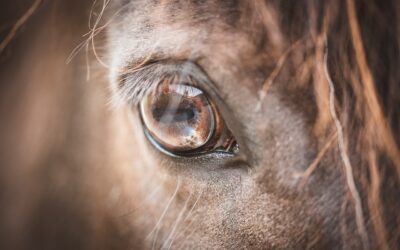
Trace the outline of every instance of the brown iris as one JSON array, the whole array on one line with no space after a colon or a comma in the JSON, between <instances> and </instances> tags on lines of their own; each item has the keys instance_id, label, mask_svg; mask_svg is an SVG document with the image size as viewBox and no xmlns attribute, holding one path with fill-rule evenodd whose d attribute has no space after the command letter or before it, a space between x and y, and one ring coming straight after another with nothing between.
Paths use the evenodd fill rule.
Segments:
<instances>
[{"instance_id":1,"label":"brown iris","mask_svg":"<svg viewBox=\"0 0 400 250\"><path fill-rule=\"evenodd\" d=\"M140 107L142 118L148 132L160 146L169 151L177 153L183 153L193 151L206 145L211 139L216 128L216 117L212 106L203 91L195 87L184 84L165 84L160 85L156 90L147 94L141 102Z\"/></svg>"}]
</instances>

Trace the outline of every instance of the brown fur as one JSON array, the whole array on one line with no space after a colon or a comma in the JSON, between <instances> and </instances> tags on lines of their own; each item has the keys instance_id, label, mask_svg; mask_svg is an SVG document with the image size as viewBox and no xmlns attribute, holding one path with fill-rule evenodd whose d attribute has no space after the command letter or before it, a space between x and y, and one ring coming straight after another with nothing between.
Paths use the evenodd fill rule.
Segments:
<instances>
[{"instance_id":1,"label":"brown fur","mask_svg":"<svg viewBox=\"0 0 400 250\"><path fill-rule=\"evenodd\" d=\"M400 244L400 154L399 150L400 132L400 72L400 4L395 1L289 1L168 1L128 1L94 2L88 1L45 1L39 7L29 1L23 1L20 6L6 2L0 12L10 12L2 16L0 74L1 83L0 178L0 249L147 249L151 248L198 249L397 249ZM198 66L209 82L204 88L219 107L224 118L241 145L241 154L234 160L214 155L197 159L173 159L158 152L145 138L136 108L147 82L137 80L145 74L155 76L161 73L151 64L184 64L183 73L194 72ZM82 39L90 15L89 33Z\"/></svg>"}]
</instances>

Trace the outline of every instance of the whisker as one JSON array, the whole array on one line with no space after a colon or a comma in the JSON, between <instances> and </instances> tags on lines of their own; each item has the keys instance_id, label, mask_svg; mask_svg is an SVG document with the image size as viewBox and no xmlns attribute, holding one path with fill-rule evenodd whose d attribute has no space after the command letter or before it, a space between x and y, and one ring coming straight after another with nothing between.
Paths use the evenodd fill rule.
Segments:
<instances>
[{"instance_id":1,"label":"whisker","mask_svg":"<svg viewBox=\"0 0 400 250\"><path fill-rule=\"evenodd\" d=\"M151 199L157 194L158 194L161 189L161 186L163 185L158 185L157 187L153 189L153 190L150 194L145 196L144 200L141 201L141 205L140 203L135 209L130 210L123 214L119 215L119 217L125 217L131 215L136 211L144 207L146 202L147 201Z\"/></svg>"},{"instance_id":2,"label":"whisker","mask_svg":"<svg viewBox=\"0 0 400 250\"><path fill-rule=\"evenodd\" d=\"M191 230L189 234L187 234L187 235L180 243L180 247L176 249L178 250L182 249L184 247L184 243L186 243L186 242L190 237L191 236L194 234L195 230L193 230L195 229Z\"/></svg>"},{"instance_id":3,"label":"whisker","mask_svg":"<svg viewBox=\"0 0 400 250\"><path fill-rule=\"evenodd\" d=\"M195 202L191 208L188 212L185 218L182 222L183 223L191 216L193 212L195 207L197 206L198 202L203 194L204 188L202 188L200 192L198 197ZM181 237L183 233L187 231L188 227L189 229L191 225L192 225L194 221L190 221L188 225L184 228L180 232L176 237L174 237L169 247L169 249L172 245L174 240L177 238Z\"/></svg>"},{"instance_id":4,"label":"whisker","mask_svg":"<svg viewBox=\"0 0 400 250\"><path fill-rule=\"evenodd\" d=\"M82 36L83 37L87 37L86 39L76 46L66 60L66 64L69 64L78 53L84 48L85 48L87 54L89 50L89 45L90 45L97 60L101 60L98 62L103 66L107 68L109 68L109 66L107 65L98 57L97 50L94 43L94 38L104 30L114 19L121 11L123 11L126 6L121 7L121 8L114 13L104 25L100 26L99 25L100 22L107 6L109 4L110 0L106 1L108 2L104 2L101 10L99 15L96 20L92 26L92 21L93 11L94 5L92 7L91 13L89 17L89 31ZM94 4L97 2L97 0L96 0Z\"/></svg>"},{"instance_id":5,"label":"whisker","mask_svg":"<svg viewBox=\"0 0 400 250\"><path fill-rule=\"evenodd\" d=\"M153 240L152 249L154 249L156 241L159 231L160 226L167 212L176 196L180 186L180 179L178 178L176 187L174 192L168 202L159 219L156 224L147 236L146 239L147 240L155 231L155 233L153 236Z\"/></svg>"},{"instance_id":6,"label":"whisker","mask_svg":"<svg viewBox=\"0 0 400 250\"><path fill-rule=\"evenodd\" d=\"M139 210L147 205L146 202L151 200L152 199L159 193L163 186L162 182L163 184L165 181L166 177L165 175L161 175L161 179L156 183L160 183L151 191L151 193L145 196L143 200L140 201L142 202L138 204L135 209L131 209L131 210L126 212L126 213L119 215L122 217L128 216L133 213L136 211L134 210ZM143 191L141 192L145 192L147 188L144 183L149 183L155 177L152 175L147 175L139 184L139 189Z\"/></svg>"},{"instance_id":7,"label":"whisker","mask_svg":"<svg viewBox=\"0 0 400 250\"><path fill-rule=\"evenodd\" d=\"M183 215L186 210L188 204L192 196L192 192L190 192L190 194L186 200L183 207L182 208L178 216L176 221L175 222L171 231L167 238L164 242L161 248L162 249L167 245L170 240L170 244L168 246L168 250L172 244L173 240L172 240L176 230L178 226L182 220Z\"/></svg>"}]
</instances>

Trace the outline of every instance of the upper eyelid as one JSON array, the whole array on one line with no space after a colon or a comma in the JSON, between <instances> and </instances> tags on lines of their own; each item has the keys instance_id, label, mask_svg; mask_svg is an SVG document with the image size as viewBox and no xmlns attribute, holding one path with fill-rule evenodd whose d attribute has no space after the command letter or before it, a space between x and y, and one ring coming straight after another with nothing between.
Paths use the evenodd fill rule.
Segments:
<instances>
[{"instance_id":1,"label":"upper eyelid","mask_svg":"<svg viewBox=\"0 0 400 250\"><path fill-rule=\"evenodd\" d=\"M153 61L142 66L134 70L128 70L119 75L116 91L119 102L130 103L136 105L140 102L144 95L149 91L153 89L161 82L167 79L173 79L178 82L185 82L195 86L211 88L213 87L205 73L194 62L186 61L180 61L165 60L161 61Z\"/></svg>"}]
</instances>

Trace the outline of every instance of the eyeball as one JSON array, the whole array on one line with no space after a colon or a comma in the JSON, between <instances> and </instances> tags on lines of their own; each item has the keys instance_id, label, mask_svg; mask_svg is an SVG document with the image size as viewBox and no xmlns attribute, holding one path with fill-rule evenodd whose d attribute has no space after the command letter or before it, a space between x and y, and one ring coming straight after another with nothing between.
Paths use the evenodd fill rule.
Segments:
<instances>
[{"instance_id":1,"label":"eyeball","mask_svg":"<svg viewBox=\"0 0 400 250\"><path fill-rule=\"evenodd\" d=\"M185 83L172 84L170 83L162 83L153 91L149 91L143 98L140 103L140 111L143 123L151 141L157 143L157 146L171 153L180 155L187 154L206 153L213 150L231 150L234 144L237 149L236 141L228 129L226 128L220 115L216 108L203 90Z\"/></svg>"},{"instance_id":2,"label":"eyeball","mask_svg":"<svg viewBox=\"0 0 400 250\"><path fill-rule=\"evenodd\" d=\"M145 96L141 103L141 112L143 121L152 137L164 148L171 151L190 151L201 147L205 145L211 137L215 129L215 120L213 110L206 96L200 89L190 86L182 84L166 84L160 86L156 93Z\"/></svg>"}]
</instances>

